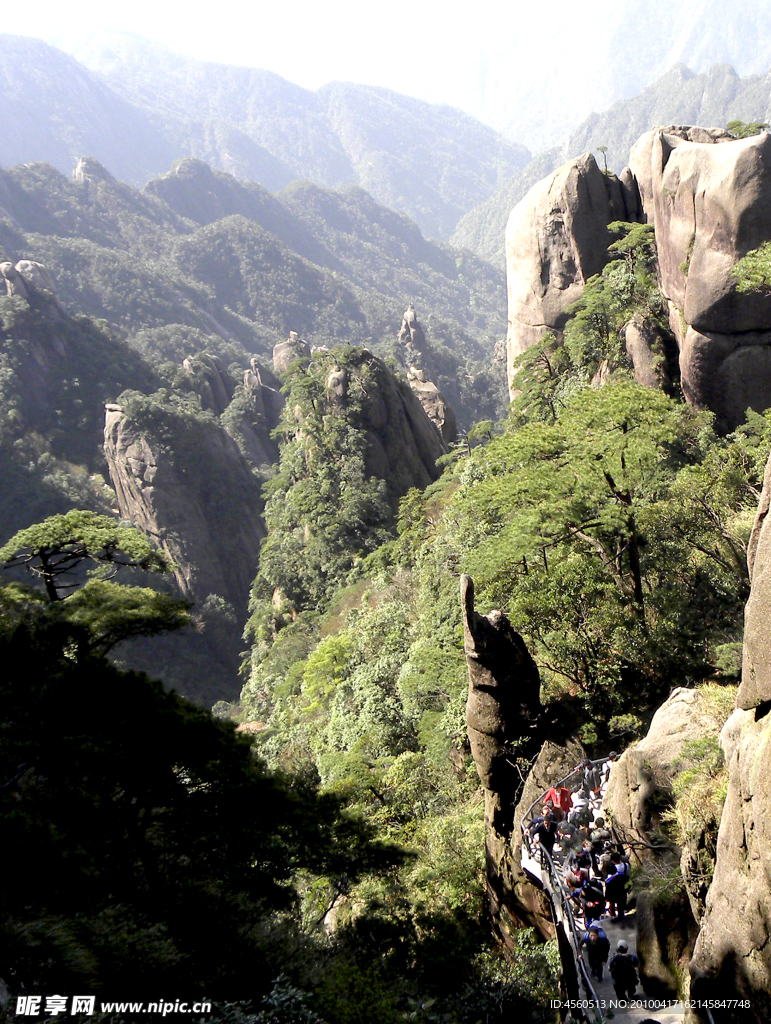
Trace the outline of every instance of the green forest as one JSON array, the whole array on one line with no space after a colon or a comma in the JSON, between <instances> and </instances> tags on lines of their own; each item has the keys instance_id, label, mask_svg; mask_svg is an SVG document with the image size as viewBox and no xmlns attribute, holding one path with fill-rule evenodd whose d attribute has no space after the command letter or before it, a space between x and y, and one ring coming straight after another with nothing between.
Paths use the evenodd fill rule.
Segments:
<instances>
[{"instance_id":1,"label":"green forest","mask_svg":"<svg viewBox=\"0 0 771 1024\"><path fill-rule=\"evenodd\" d=\"M241 1024L495 1024L512 1019L552 1022L560 972L557 948L524 928L507 955L493 939L486 903L483 798L466 733L467 674L459 594L460 573L473 577L479 610L500 609L512 622L538 664L547 718L567 722L590 755L637 741L672 685L732 687L740 676L743 608L749 593L747 548L771 441L771 414L755 413L728 435L683 400L655 267L654 233L647 225L613 223L608 263L587 285L560 335L549 334L520 358L509 410L492 343L500 321L484 307L494 274L469 256L424 241L401 216L383 213L365 193L292 186L272 209L277 235L241 212L198 223L152 192L140 193L107 177L84 189L40 164L6 172L18 219L0 224L0 241L10 260L37 259L54 269L71 316L51 294L0 296L1 640L4 666L0 796L9 868L0 917L0 955L11 994L80 991L150 1000L163 991L214 1002L210 1019ZM149 538L119 516L102 447L104 404L118 408L157 460L202 491L216 529L211 544L235 576L252 565L235 538L247 514L263 523L264 536L244 607L216 592L197 604L180 592L171 534ZM373 454L376 426L397 408L409 423L412 397L396 338L403 297L429 297L437 303L422 361L457 406L463 430L428 470L424 487ZM638 384L618 331L634 318L659 326L662 388ZM269 364L269 352L291 329L320 341L280 373ZM718 805L711 748L687 765L679 796L700 785ZM388 278L376 248L410 246L412 268ZM768 287L763 251L743 265L747 287ZM232 477L207 472L214 449L231 452ZM284 401L273 428L254 383ZM524 743L510 751L524 782L534 757ZM357 243L342 266L330 223ZM212 366L226 399L215 409ZM151 464L138 439L129 458ZM199 683L220 674L219 690Z\"/></svg>"}]
</instances>

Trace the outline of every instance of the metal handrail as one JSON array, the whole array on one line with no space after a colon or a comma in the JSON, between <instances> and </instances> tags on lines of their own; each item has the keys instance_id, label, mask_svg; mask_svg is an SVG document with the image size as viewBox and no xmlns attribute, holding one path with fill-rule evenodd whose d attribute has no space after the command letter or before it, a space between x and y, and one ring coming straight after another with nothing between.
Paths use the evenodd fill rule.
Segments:
<instances>
[{"instance_id":1,"label":"metal handrail","mask_svg":"<svg viewBox=\"0 0 771 1024\"><path fill-rule=\"evenodd\" d=\"M551 855L545 850L538 847L542 864L546 864L547 874L550 882L552 901L556 895L562 911L567 918L572 938L572 943L577 971L587 996L587 1000L594 1007L595 1013L594 1021L600 1024L604 1019L599 1007L599 999L586 968L581 949L582 937L575 920L570 900L560 875L555 866ZM524 845L531 856L535 856L536 844L532 842L526 826L531 821L533 809L544 799L545 794L533 801L523 816L521 823ZM576 768L552 785L556 787L565 785L569 780L578 778L582 768ZM604 765L608 757L592 760L592 765Z\"/></svg>"}]
</instances>

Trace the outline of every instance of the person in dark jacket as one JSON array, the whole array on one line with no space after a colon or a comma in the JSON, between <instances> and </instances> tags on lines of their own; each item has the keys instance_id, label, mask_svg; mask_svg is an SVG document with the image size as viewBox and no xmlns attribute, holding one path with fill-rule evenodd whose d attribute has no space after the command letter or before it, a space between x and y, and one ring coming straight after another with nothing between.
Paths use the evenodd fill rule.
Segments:
<instances>
[{"instance_id":1,"label":"person in dark jacket","mask_svg":"<svg viewBox=\"0 0 771 1024\"><path fill-rule=\"evenodd\" d=\"M608 875L605 884L605 894L613 921L617 922L624 919L627 907L628 887L630 867L628 862L624 860L618 852L613 852L611 856L612 873Z\"/></svg>"},{"instance_id":2,"label":"person in dark jacket","mask_svg":"<svg viewBox=\"0 0 771 1024\"><path fill-rule=\"evenodd\" d=\"M586 948L591 974L599 981L603 981L603 967L607 961L610 949L609 941L603 929L598 926L594 925L587 930L581 942Z\"/></svg>"},{"instance_id":3,"label":"person in dark jacket","mask_svg":"<svg viewBox=\"0 0 771 1024\"><path fill-rule=\"evenodd\" d=\"M529 833L538 843L541 849L546 851L551 856L553 847L556 840L557 832L557 824L552 817L551 808L545 805L540 816L533 820L529 828Z\"/></svg>"},{"instance_id":4,"label":"person in dark jacket","mask_svg":"<svg viewBox=\"0 0 771 1024\"><path fill-rule=\"evenodd\" d=\"M611 841L612 837L610 831L605 827L604 818L598 817L596 820L596 827L591 833L590 839L591 843L590 851L593 870L598 876L600 873L598 859L603 850L605 843Z\"/></svg>"},{"instance_id":5,"label":"person in dark jacket","mask_svg":"<svg viewBox=\"0 0 771 1024\"><path fill-rule=\"evenodd\" d=\"M616 954L611 959L608 965L617 999L628 1000L633 999L638 983L637 967L639 962L635 955L629 953L627 944L623 940L618 942Z\"/></svg>"},{"instance_id":6,"label":"person in dark jacket","mask_svg":"<svg viewBox=\"0 0 771 1024\"><path fill-rule=\"evenodd\" d=\"M590 800L598 794L600 789L600 782L599 773L592 763L590 759L586 758L583 762L581 766L583 774L581 787L587 799Z\"/></svg>"}]
</instances>

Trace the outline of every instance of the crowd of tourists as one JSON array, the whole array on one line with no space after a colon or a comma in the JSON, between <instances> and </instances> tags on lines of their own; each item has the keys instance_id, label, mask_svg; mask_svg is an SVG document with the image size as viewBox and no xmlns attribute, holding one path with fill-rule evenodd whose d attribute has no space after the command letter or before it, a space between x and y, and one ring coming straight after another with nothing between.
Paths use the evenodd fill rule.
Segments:
<instances>
[{"instance_id":1,"label":"crowd of tourists","mask_svg":"<svg viewBox=\"0 0 771 1024\"><path fill-rule=\"evenodd\" d=\"M617 998L631 999L637 987L637 959L623 940L618 942L614 955L610 958L610 943L600 922L605 918L621 923L626 917L630 874L630 864L623 845L615 840L602 815L603 795L617 755L613 751L600 767L587 759L575 769L580 781L573 789L566 786L551 787L544 797L540 813L528 826L529 835L541 851L546 851L562 873L565 887L574 906L574 917L584 925L582 944L586 950L590 973L599 981L603 980L604 966L608 965Z\"/></svg>"}]
</instances>

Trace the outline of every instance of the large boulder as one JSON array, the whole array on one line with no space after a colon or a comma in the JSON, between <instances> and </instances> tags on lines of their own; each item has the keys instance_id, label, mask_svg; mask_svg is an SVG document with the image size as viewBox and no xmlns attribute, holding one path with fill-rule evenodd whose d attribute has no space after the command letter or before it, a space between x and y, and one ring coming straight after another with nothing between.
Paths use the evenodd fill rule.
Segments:
<instances>
[{"instance_id":1,"label":"large boulder","mask_svg":"<svg viewBox=\"0 0 771 1024\"><path fill-rule=\"evenodd\" d=\"M608 235L607 226L611 221L628 219L630 211L626 190L615 177L602 173L591 153L568 162L533 187L511 212L506 229L506 252L509 316L507 355L510 389L514 372L513 363L519 355L550 331L560 331L565 324L567 308L581 296L586 281L602 269L607 260Z\"/></svg>"},{"instance_id":2,"label":"large boulder","mask_svg":"<svg viewBox=\"0 0 771 1024\"><path fill-rule=\"evenodd\" d=\"M730 429L744 420L747 407L761 411L771 405L771 294L739 291L733 269L737 261L771 237L771 136L765 133L738 141L721 129L670 127L647 132L631 151L630 168L638 186L646 219L654 224L662 292L669 304L671 328L678 342L683 392L692 404L715 411L721 429Z\"/></svg>"},{"instance_id":3,"label":"large boulder","mask_svg":"<svg viewBox=\"0 0 771 1024\"><path fill-rule=\"evenodd\" d=\"M751 594L745 612L745 638L742 681L735 711L724 727L721 738L729 773L728 791L720 826L714 876L707 897L706 911L691 964L692 992L695 999L745 999L748 1006L720 1012L720 1021L765 1022L771 1017L771 759L768 754L771 737L771 643L769 635L771 596L771 525L767 520L771 496L771 463L769 459L760 504L749 547Z\"/></svg>"},{"instance_id":4,"label":"large boulder","mask_svg":"<svg viewBox=\"0 0 771 1024\"><path fill-rule=\"evenodd\" d=\"M291 331L287 340L274 346L272 357L274 371L278 374L285 373L294 362L301 359L307 359L310 355L310 347L296 332Z\"/></svg>"}]
</instances>

